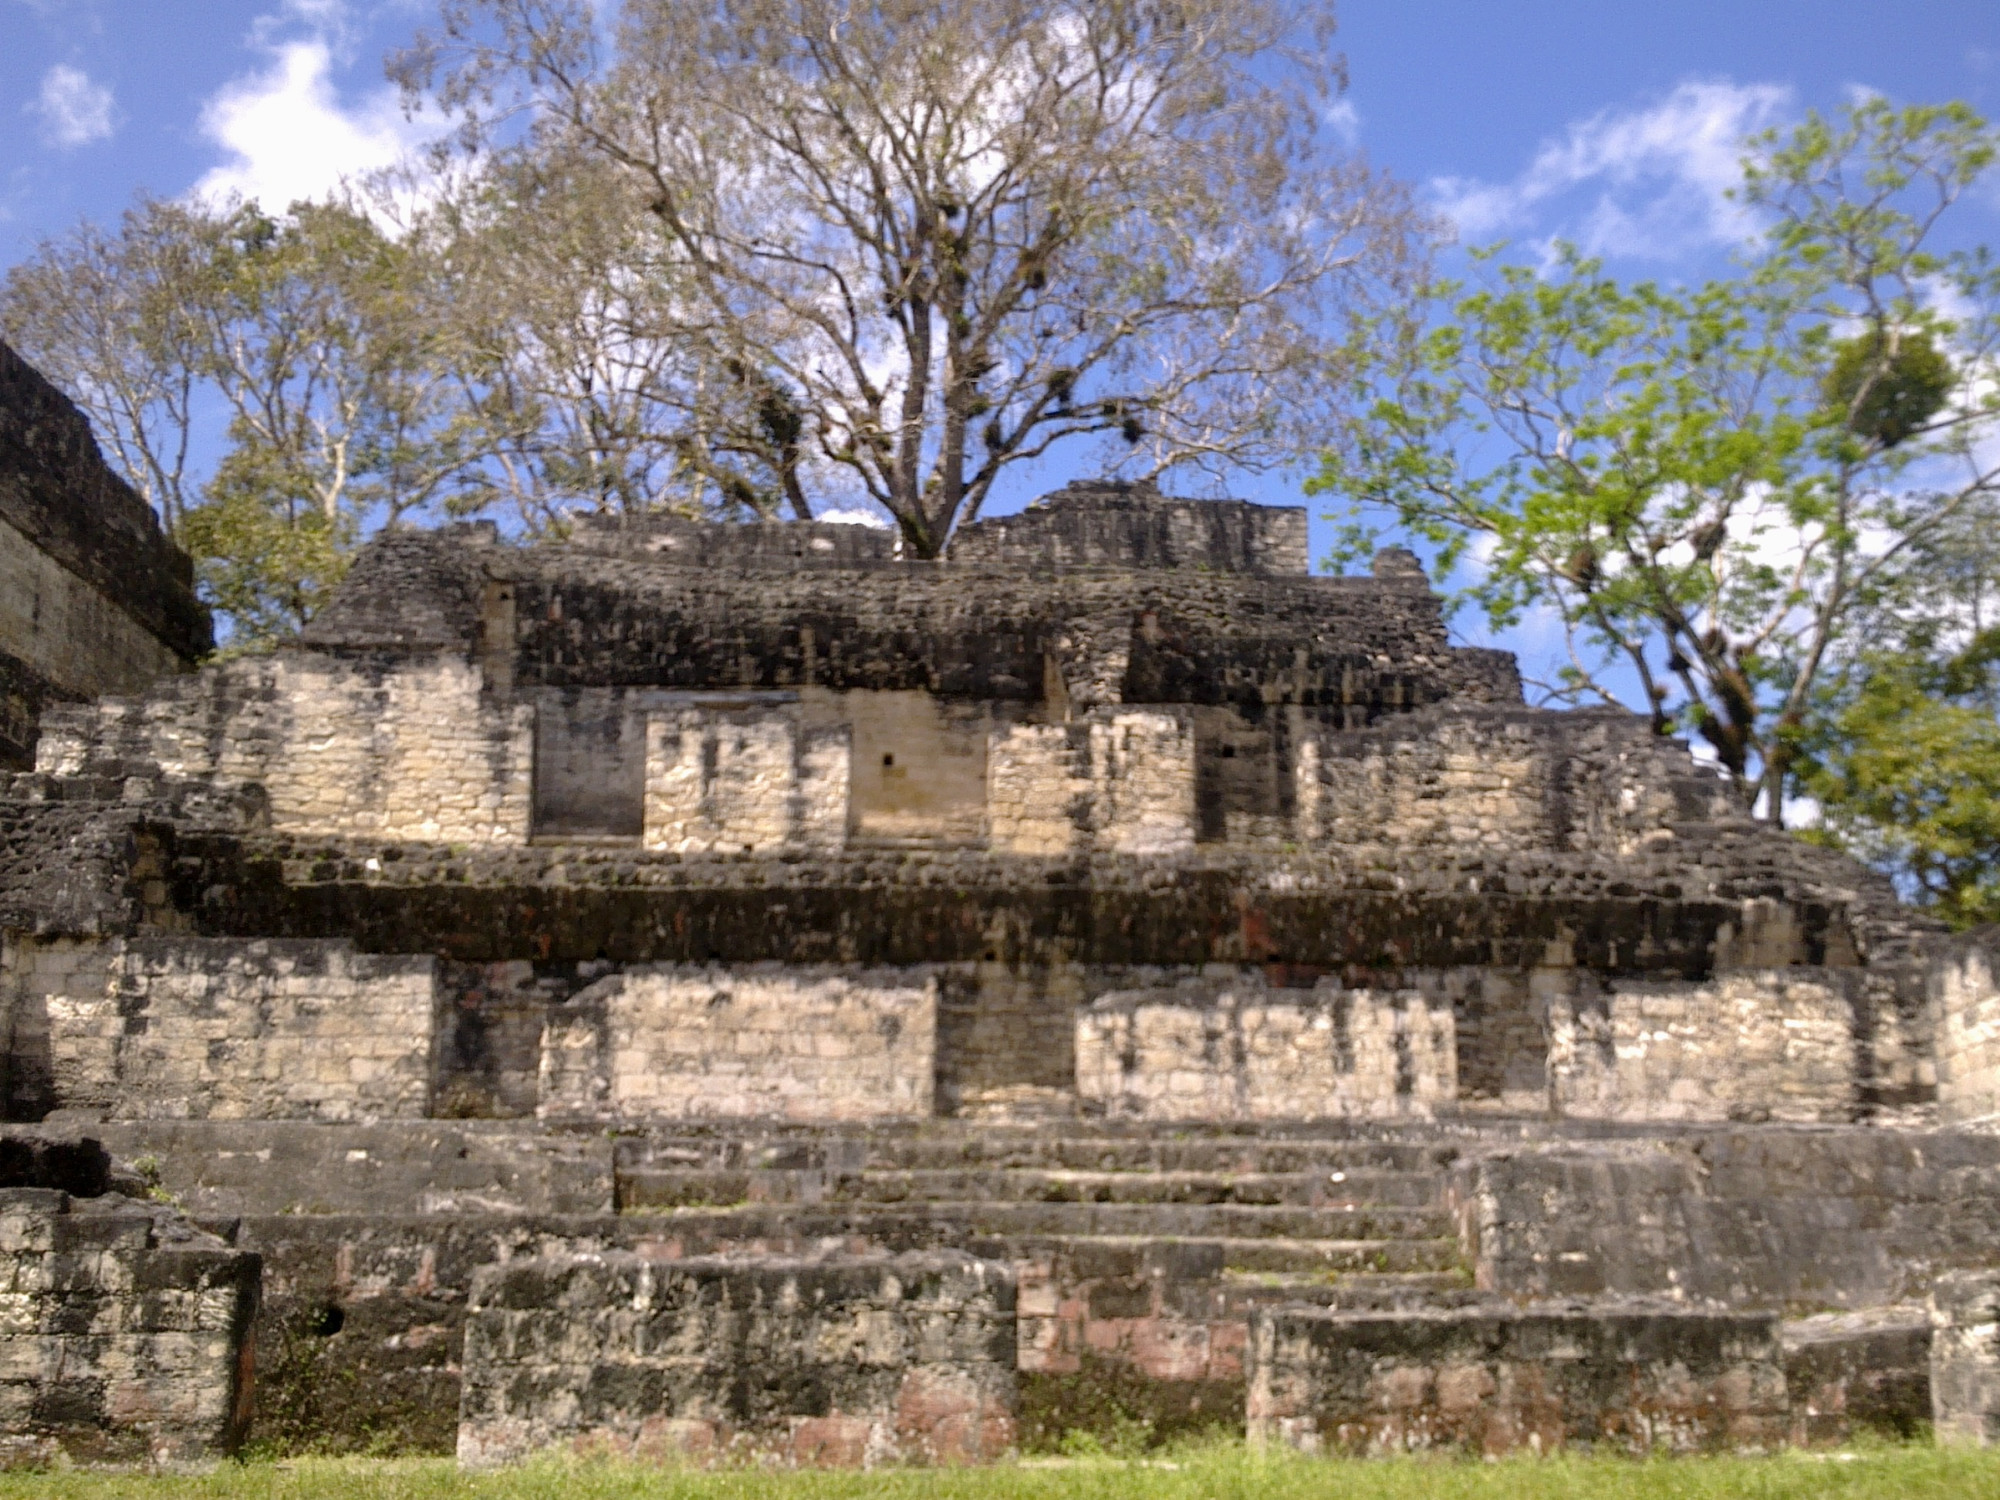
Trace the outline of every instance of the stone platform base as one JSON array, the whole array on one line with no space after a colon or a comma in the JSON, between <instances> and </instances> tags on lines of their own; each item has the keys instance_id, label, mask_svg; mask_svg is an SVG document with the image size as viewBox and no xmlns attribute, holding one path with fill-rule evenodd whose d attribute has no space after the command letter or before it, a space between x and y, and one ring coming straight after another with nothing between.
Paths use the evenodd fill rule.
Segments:
<instances>
[{"instance_id":1,"label":"stone platform base","mask_svg":"<svg viewBox=\"0 0 2000 1500\"><path fill-rule=\"evenodd\" d=\"M630 1457L763 1458L813 1466L972 1462L997 1458L1015 1444L1015 1284L1006 1266L943 1253L813 1260L700 1258L672 1261L612 1253L538 1259L489 1268L475 1278L466 1333L458 1456L469 1467L493 1467L550 1448Z\"/></svg>"},{"instance_id":2,"label":"stone platform base","mask_svg":"<svg viewBox=\"0 0 2000 1500\"><path fill-rule=\"evenodd\" d=\"M1486 1455L1604 1447L1636 1453L1775 1448L1788 1440L1790 1427L1783 1356L1774 1315L1578 1305L1517 1308L1509 1306L1381 1313L1281 1307L1258 1315L1251 1332L1248 1425L1252 1441L1279 1442L1307 1450L1372 1454L1456 1448Z\"/></svg>"},{"instance_id":3,"label":"stone platform base","mask_svg":"<svg viewBox=\"0 0 2000 1500\"><path fill-rule=\"evenodd\" d=\"M219 1458L236 1448L250 1420L249 1335L258 1300L261 1259L196 1229L171 1209L112 1193L80 1198L53 1186L0 1187L0 1465L181 1463ZM39 1163L63 1180L105 1175L102 1149L90 1142L53 1144L30 1153L11 1141L6 1169ZM94 1153L98 1172L78 1171Z\"/></svg>"}]
</instances>

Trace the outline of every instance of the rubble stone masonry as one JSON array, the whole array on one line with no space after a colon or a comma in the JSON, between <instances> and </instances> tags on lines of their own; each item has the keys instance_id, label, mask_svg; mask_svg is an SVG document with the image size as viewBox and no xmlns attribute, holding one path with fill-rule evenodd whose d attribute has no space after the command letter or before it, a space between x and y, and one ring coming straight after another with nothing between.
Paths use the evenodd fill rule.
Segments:
<instances>
[{"instance_id":1,"label":"rubble stone masonry","mask_svg":"<svg viewBox=\"0 0 2000 1500\"><path fill-rule=\"evenodd\" d=\"M1659 1451L1767 1450L1789 1434L1784 1363L1775 1316L1656 1308L1555 1306L1386 1313L1290 1308L1261 1314L1253 1321L1250 1346L1249 1432L1253 1441L1282 1443L1309 1451L1385 1454L1457 1449L1484 1456L1597 1448L1643 1456Z\"/></svg>"},{"instance_id":2,"label":"rubble stone masonry","mask_svg":"<svg viewBox=\"0 0 2000 1500\"><path fill-rule=\"evenodd\" d=\"M656 1260L614 1253L516 1262L480 1273L472 1294L458 1455L462 1464L484 1468L559 1447L574 1453L699 1460L760 1455L803 1466L973 1462L1000 1457L1014 1443L1014 1284L1004 1266L946 1254L799 1261Z\"/></svg>"},{"instance_id":3,"label":"rubble stone masonry","mask_svg":"<svg viewBox=\"0 0 2000 1500\"><path fill-rule=\"evenodd\" d=\"M93 1189L84 1197L54 1186L0 1186L0 1465L44 1467L68 1463L186 1463L219 1458L234 1450L246 1432L251 1409L250 1330L258 1299L260 1259L196 1228L170 1209L75 1181L78 1156L105 1159L94 1141L53 1151L47 1144L9 1140L0 1152L0 1178L60 1180ZM31 1157L69 1168L54 1175L19 1168Z\"/></svg>"}]
</instances>

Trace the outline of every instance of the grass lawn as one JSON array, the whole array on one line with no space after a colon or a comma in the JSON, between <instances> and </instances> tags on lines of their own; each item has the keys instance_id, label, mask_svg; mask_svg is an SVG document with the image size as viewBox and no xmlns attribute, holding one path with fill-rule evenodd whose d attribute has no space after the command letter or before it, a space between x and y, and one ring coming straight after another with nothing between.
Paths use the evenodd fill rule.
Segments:
<instances>
[{"instance_id":1,"label":"grass lawn","mask_svg":"<svg viewBox=\"0 0 2000 1500\"><path fill-rule=\"evenodd\" d=\"M1787 1454L1766 1458L1516 1460L1493 1464L1443 1460L1337 1461L1263 1456L1230 1445L1206 1447L1148 1463L1093 1460L973 1469L858 1473L677 1470L606 1464L542 1464L486 1475L462 1475L449 1459L306 1459L229 1465L203 1475L147 1477L77 1473L0 1474L0 1500L303 1500L307 1497L357 1497L361 1500L782 1500L1214 1500L1733 1500L1789 1500L1793 1497L2000 1497L2000 1452L1942 1452L1927 1446L1868 1448L1844 1454Z\"/></svg>"}]
</instances>

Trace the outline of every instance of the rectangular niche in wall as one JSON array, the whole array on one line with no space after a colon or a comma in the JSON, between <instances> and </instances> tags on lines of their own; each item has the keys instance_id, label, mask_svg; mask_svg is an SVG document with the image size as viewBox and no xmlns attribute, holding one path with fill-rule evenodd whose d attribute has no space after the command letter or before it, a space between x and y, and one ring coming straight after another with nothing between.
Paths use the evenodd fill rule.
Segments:
<instances>
[{"instance_id":1,"label":"rectangular niche in wall","mask_svg":"<svg viewBox=\"0 0 2000 1500\"><path fill-rule=\"evenodd\" d=\"M863 840L970 843L983 837L987 740L992 725L985 705L945 702L926 692L871 691L850 693L844 698L852 730L852 765L849 809L851 834Z\"/></svg>"},{"instance_id":2,"label":"rectangular niche in wall","mask_svg":"<svg viewBox=\"0 0 2000 1500\"><path fill-rule=\"evenodd\" d=\"M1289 837L1289 791L1285 774L1287 712L1284 708L1246 711L1230 706L1209 706L1195 709L1197 839L1201 842L1251 842Z\"/></svg>"},{"instance_id":3,"label":"rectangular niche in wall","mask_svg":"<svg viewBox=\"0 0 2000 1500\"><path fill-rule=\"evenodd\" d=\"M613 689L560 689L543 691L536 704L532 831L540 838L640 838L643 826L646 737L645 714L638 698Z\"/></svg>"}]
</instances>

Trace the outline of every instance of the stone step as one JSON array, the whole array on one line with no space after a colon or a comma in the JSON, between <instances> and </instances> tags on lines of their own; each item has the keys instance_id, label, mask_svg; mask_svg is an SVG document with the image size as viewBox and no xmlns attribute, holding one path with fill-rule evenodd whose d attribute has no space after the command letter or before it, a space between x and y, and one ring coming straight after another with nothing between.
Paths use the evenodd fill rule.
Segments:
<instances>
[{"instance_id":1,"label":"stone step","mask_svg":"<svg viewBox=\"0 0 2000 1500\"><path fill-rule=\"evenodd\" d=\"M1360 1241L1275 1239L1221 1241L1225 1277L1262 1273L1289 1274L1316 1272L1364 1273L1440 1272L1453 1270L1460 1261L1460 1247L1455 1239Z\"/></svg>"},{"instance_id":2,"label":"stone step","mask_svg":"<svg viewBox=\"0 0 2000 1500\"><path fill-rule=\"evenodd\" d=\"M622 1205L633 1217L658 1215L669 1228L677 1218L720 1229L728 1215L739 1218L748 1234L761 1234L767 1224L789 1233L860 1234L915 1232L937 1237L931 1243L946 1244L954 1236L1072 1235L1249 1240L1269 1238L1354 1241L1427 1240L1452 1234L1451 1218L1441 1210L1335 1205L1319 1207L1160 1203L1102 1203L938 1202L919 1207L818 1205L803 1214L773 1205L748 1204L740 1208L656 1208L630 1203ZM809 1220L836 1227L806 1231L796 1221Z\"/></svg>"},{"instance_id":3,"label":"stone step","mask_svg":"<svg viewBox=\"0 0 2000 1500\"><path fill-rule=\"evenodd\" d=\"M935 1171L975 1169L1142 1173L1281 1174L1344 1171L1443 1173L1458 1155L1459 1145L1434 1141L1326 1138L1282 1139L1199 1135L1136 1138L993 1132L863 1137L803 1134L784 1137L651 1135L621 1138L616 1145L620 1172L650 1169L712 1170Z\"/></svg>"},{"instance_id":4,"label":"stone step","mask_svg":"<svg viewBox=\"0 0 2000 1500\"><path fill-rule=\"evenodd\" d=\"M619 1172L619 1204L632 1209L735 1205L740 1203L881 1204L950 1202L1081 1203L1436 1208L1442 1181L1435 1175L1362 1169L1291 1173L1093 1172L1055 1169L969 1168L852 1172L634 1168Z\"/></svg>"},{"instance_id":5,"label":"stone step","mask_svg":"<svg viewBox=\"0 0 2000 1500\"><path fill-rule=\"evenodd\" d=\"M1264 1272L1226 1271L1222 1278L1222 1307L1243 1316L1260 1307L1303 1305L1360 1310L1390 1310L1427 1307L1459 1307L1490 1300L1492 1295L1475 1289L1462 1269L1376 1272Z\"/></svg>"}]
</instances>

